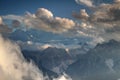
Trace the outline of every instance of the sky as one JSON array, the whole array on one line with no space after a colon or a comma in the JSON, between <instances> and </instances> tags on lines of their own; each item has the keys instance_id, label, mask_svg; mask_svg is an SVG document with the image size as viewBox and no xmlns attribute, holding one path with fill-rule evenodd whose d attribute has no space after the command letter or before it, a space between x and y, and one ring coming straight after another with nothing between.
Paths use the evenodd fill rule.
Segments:
<instances>
[{"instance_id":1,"label":"sky","mask_svg":"<svg viewBox=\"0 0 120 80\"><path fill-rule=\"evenodd\" d=\"M54 39L53 36L59 36L56 38L60 40L60 37L63 41L63 38L64 37L68 38L69 40L71 39L67 37L70 37L74 39L72 40L77 39L79 42L82 38L84 41L88 40L88 41L92 39L99 42L106 41L111 39L120 40L119 33L120 29L119 24L120 26L120 15L119 17L120 9L119 11L120 0L50 0L52 1L44 0L18 0L0 0L0 13L1 17L0 22L2 24L0 28L2 33L10 33L10 35L17 35L13 37L15 37L19 39L17 34L18 34L20 35L18 36L23 38L21 40L26 37L23 33L27 34L32 33L32 35L30 34L29 36L37 35L41 34L42 31L44 35L40 36L44 41L43 37L44 38L47 40L48 40L52 37L54 41ZM34 31L29 29L33 29L37 31L39 33L33 33ZM39 38L34 36L36 38L31 38L34 39ZM20 32L20 30L24 31L25 32ZM49 34L51 34L50 36L46 36ZM29 12L26 14L24 13ZM63 36L62 38L61 37L62 36Z\"/></svg>"},{"instance_id":2,"label":"sky","mask_svg":"<svg viewBox=\"0 0 120 80\"><path fill-rule=\"evenodd\" d=\"M80 4L75 4L77 3L73 0L49 0L51 1L47 0L0 0L0 15L16 14L17 15L24 15L25 12L28 11L32 13L33 13L39 8L45 8L53 12L55 16L66 17L73 18L71 17L72 11L79 11L81 7L82 8L86 8L83 6L78 5Z\"/></svg>"}]
</instances>

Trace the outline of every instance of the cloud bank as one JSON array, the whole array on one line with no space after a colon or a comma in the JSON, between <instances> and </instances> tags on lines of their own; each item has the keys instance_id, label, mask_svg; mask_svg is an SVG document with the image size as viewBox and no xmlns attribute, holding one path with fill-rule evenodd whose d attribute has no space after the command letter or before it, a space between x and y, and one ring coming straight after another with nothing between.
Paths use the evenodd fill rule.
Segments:
<instances>
[{"instance_id":1,"label":"cloud bank","mask_svg":"<svg viewBox=\"0 0 120 80\"><path fill-rule=\"evenodd\" d=\"M93 38L93 29L92 31L88 29L92 29L91 26L87 26L90 24L88 23L89 24L83 23L81 24L72 20L67 18L55 17L52 12L44 8L40 8L33 14L32 14L28 12L23 16L11 15L2 16L5 22L5 20L10 20L11 24L10 22L11 25L7 24L7 22L4 23L8 26L6 27L9 28L10 26L10 31L11 33L15 31L17 29L24 30L24 31L28 30L32 28L32 29L41 30L48 32L51 32L57 34L61 34L68 37L80 37L89 38ZM77 17L75 18L80 17L77 19L82 18L83 21L86 21L86 19L89 19L89 15L87 14L85 9L84 9L80 11L81 15L79 16L75 14L73 14ZM3 32L5 33L8 32L4 30Z\"/></svg>"},{"instance_id":2,"label":"cloud bank","mask_svg":"<svg viewBox=\"0 0 120 80\"><path fill-rule=\"evenodd\" d=\"M29 17L24 19L24 23L27 25L30 25L27 27L32 26L30 27L40 29L50 32L59 33L68 31L68 30L73 28L75 25L74 21L71 20L66 18L54 17L51 11L48 10L43 8L39 8L35 14L34 17L33 17L26 15L26 17Z\"/></svg>"},{"instance_id":3,"label":"cloud bank","mask_svg":"<svg viewBox=\"0 0 120 80\"><path fill-rule=\"evenodd\" d=\"M13 28L20 28L20 26L23 26L19 24L24 24L24 27L27 29L34 28L32 29L43 30L48 32L59 33L66 32L71 29L74 28L75 24L76 23L72 20L65 18L58 17L54 17L53 13L50 11L44 8L40 8L34 13L36 14L32 14L28 12L26 12L25 16L21 16L11 15L3 16L4 19L8 19L13 20L12 25Z\"/></svg>"},{"instance_id":4,"label":"cloud bank","mask_svg":"<svg viewBox=\"0 0 120 80\"><path fill-rule=\"evenodd\" d=\"M43 31L55 33L60 34L64 34L65 36L78 37L90 38L97 39L97 38L100 39L99 42L105 41L107 40L114 39L119 41L120 39L119 35L120 33L120 1L118 0L114 0L114 2L112 3L107 3L103 0L83 0L76 0L77 3L87 5L87 6L91 11L92 13L89 14L87 10L83 9L81 9L79 13L74 12L72 15L73 15L73 17L77 19L77 21L73 21L73 20L67 18L55 17L53 13L50 11L44 8L40 8L33 14L32 14L28 12L23 16L19 16L13 15L2 16L2 17L0 21L2 24L2 18L12 20L11 27L9 27L9 25L4 24L4 28L2 27L0 27L1 33L5 33L7 32L9 33L14 31L17 29L26 30L24 31L31 29L43 30ZM102 37L104 39L101 39ZM3 27L3 24L2 25Z\"/></svg>"},{"instance_id":5,"label":"cloud bank","mask_svg":"<svg viewBox=\"0 0 120 80\"><path fill-rule=\"evenodd\" d=\"M92 12L93 13L89 14L84 9L80 10L80 13L73 13L73 17L81 21L82 24L84 23L84 25L80 25L81 26L83 26L88 29L89 27L86 26L91 26L91 29L89 29L89 32L92 32L98 36L102 37L104 40L108 40L113 39L120 41L120 36L119 38L120 30L120 14L119 16L120 12L120 0L114 0L114 2L110 4L110 3L99 2L99 5L95 5L94 9L93 7L92 9L91 6L88 6L88 7ZM82 0L78 0L77 3L78 1L82 4L89 5L85 2L87 1L93 3L97 2L94 0L87 0L82 2Z\"/></svg>"}]
</instances>

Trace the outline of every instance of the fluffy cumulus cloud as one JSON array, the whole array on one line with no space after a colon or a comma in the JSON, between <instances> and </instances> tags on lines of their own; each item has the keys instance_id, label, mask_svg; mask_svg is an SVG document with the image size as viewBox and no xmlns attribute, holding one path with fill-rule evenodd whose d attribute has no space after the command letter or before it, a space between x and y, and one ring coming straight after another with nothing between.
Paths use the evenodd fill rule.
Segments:
<instances>
[{"instance_id":1,"label":"fluffy cumulus cloud","mask_svg":"<svg viewBox=\"0 0 120 80\"><path fill-rule=\"evenodd\" d=\"M43 17L48 18L52 18L53 16L52 12L44 8L39 8L35 14L37 18L38 17L40 18Z\"/></svg>"},{"instance_id":2,"label":"fluffy cumulus cloud","mask_svg":"<svg viewBox=\"0 0 120 80\"><path fill-rule=\"evenodd\" d=\"M42 74L39 70L34 64L30 63L27 62L22 55L18 46L15 44L9 41L4 39L0 36L0 45L1 43L0 48L0 74L3 74L1 75L3 76L0 75L0 80L43 80L43 78Z\"/></svg>"},{"instance_id":3,"label":"fluffy cumulus cloud","mask_svg":"<svg viewBox=\"0 0 120 80\"><path fill-rule=\"evenodd\" d=\"M29 18L25 18L24 22L26 23L24 24L31 26L33 28L41 29L47 31L57 33L65 32L69 30L70 29L72 29L75 25L74 21L70 20L66 18L54 17L51 11L48 10L43 8L39 8L35 14L35 16L34 17L28 16L30 17L26 16Z\"/></svg>"},{"instance_id":4,"label":"fluffy cumulus cloud","mask_svg":"<svg viewBox=\"0 0 120 80\"><path fill-rule=\"evenodd\" d=\"M119 16L120 12L120 0L114 0L113 3L109 4L111 3L102 3L102 0L99 5L95 5L95 7L91 9L91 8L89 5L88 7L92 12L92 14L88 14L85 10L83 12L83 8L81 11L80 9L80 13L73 13L73 17L78 19L79 20L83 21L81 22L85 24L84 26L86 27L87 26L91 26L92 30L90 28L89 31L90 33L91 31L95 33L93 34L97 34L97 36L101 36L102 38L106 40L113 39L120 40L119 33L120 35L120 14ZM92 2L90 3L95 3L95 1L93 0L87 0ZM84 3L80 1L82 0L78 0L81 2L79 3ZM83 26L82 24L81 26ZM87 24L89 25L86 25Z\"/></svg>"},{"instance_id":5,"label":"fluffy cumulus cloud","mask_svg":"<svg viewBox=\"0 0 120 80\"><path fill-rule=\"evenodd\" d=\"M5 19L13 20L12 25L13 28L20 28L22 23L23 25L24 23L24 27L27 29L33 28L35 29L47 31L47 32L60 33L69 31L71 28L72 30L75 25L75 22L72 20L65 18L58 17L54 17L52 12L44 8L39 8L36 12L35 14L32 14L28 12L24 15L26 16L17 16L13 15L3 16L4 20Z\"/></svg>"}]
</instances>

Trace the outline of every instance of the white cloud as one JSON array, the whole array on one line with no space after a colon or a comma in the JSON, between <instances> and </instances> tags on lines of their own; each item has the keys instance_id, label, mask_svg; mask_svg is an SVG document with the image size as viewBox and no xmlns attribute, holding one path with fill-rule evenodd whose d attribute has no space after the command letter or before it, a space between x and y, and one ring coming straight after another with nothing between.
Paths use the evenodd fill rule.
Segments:
<instances>
[{"instance_id":1,"label":"white cloud","mask_svg":"<svg viewBox=\"0 0 120 80\"><path fill-rule=\"evenodd\" d=\"M41 43L37 43L30 41L25 42L19 41L15 42L20 46L21 46L22 50L32 50L30 51L34 50L32 51L39 50L43 50L49 47L58 48L65 49L74 49L81 48L81 45L77 44L64 45L64 44L58 42L58 44L54 43L46 43L48 44ZM79 41L76 42L79 43ZM66 41L67 41L67 40L66 39ZM68 51L69 50L67 50L67 51Z\"/></svg>"},{"instance_id":2,"label":"white cloud","mask_svg":"<svg viewBox=\"0 0 120 80\"><path fill-rule=\"evenodd\" d=\"M75 25L74 21L71 20L66 18L56 17L53 16L52 12L44 8L39 8L37 12L35 14L36 17L34 17L30 16L30 15L24 18L24 22L27 26L27 28L33 28L43 30L48 32L59 33L66 32L70 29L72 29Z\"/></svg>"},{"instance_id":3,"label":"white cloud","mask_svg":"<svg viewBox=\"0 0 120 80\"><path fill-rule=\"evenodd\" d=\"M22 55L22 54L19 48L16 44L4 39L0 36L0 45L1 43L0 48L0 71L1 75L3 72L3 78L2 76L3 80L5 77L5 80L43 80L43 76L42 74L36 66L32 63L28 63L24 58Z\"/></svg>"},{"instance_id":4,"label":"white cloud","mask_svg":"<svg viewBox=\"0 0 120 80\"><path fill-rule=\"evenodd\" d=\"M46 44L42 46L41 45L42 49L46 49L50 47L52 47L52 45L48 44Z\"/></svg>"},{"instance_id":5,"label":"white cloud","mask_svg":"<svg viewBox=\"0 0 120 80\"><path fill-rule=\"evenodd\" d=\"M88 44L90 44L94 46L96 46L97 43L101 43L104 42L104 38L96 36L97 37L94 36L93 40Z\"/></svg>"},{"instance_id":6,"label":"white cloud","mask_svg":"<svg viewBox=\"0 0 120 80\"><path fill-rule=\"evenodd\" d=\"M26 30L33 28L31 29L43 30L43 31L55 33L60 34L64 34L66 36L81 36L79 35L85 36L82 34L78 34L78 32L76 32L82 28L78 28L80 27L75 24L77 23L72 20L67 18L55 17L54 17L52 12L44 8L39 8L36 12L35 14L32 14L28 12L26 12L25 16L21 16L13 15L1 16L4 18L2 19L12 20L11 23L12 21L11 25L12 24L11 32L13 32L17 29ZM81 9L81 14L80 18L81 17L85 20L84 18L88 18L89 16L85 10L84 8L82 11ZM87 26L89 25L84 23L84 28L87 28L91 26ZM80 31L82 32L85 34L87 34L83 32L84 31ZM4 32L6 32L5 30Z\"/></svg>"},{"instance_id":7,"label":"white cloud","mask_svg":"<svg viewBox=\"0 0 120 80\"><path fill-rule=\"evenodd\" d=\"M35 16L39 18L43 17L44 19L44 17L48 18L52 18L53 16L52 12L44 8L39 8L35 14Z\"/></svg>"},{"instance_id":8,"label":"white cloud","mask_svg":"<svg viewBox=\"0 0 120 80\"><path fill-rule=\"evenodd\" d=\"M2 17L0 15L0 25L3 24Z\"/></svg>"},{"instance_id":9,"label":"white cloud","mask_svg":"<svg viewBox=\"0 0 120 80\"><path fill-rule=\"evenodd\" d=\"M64 73L63 75L55 79L52 80L72 80L68 75Z\"/></svg>"},{"instance_id":10,"label":"white cloud","mask_svg":"<svg viewBox=\"0 0 120 80\"><path fill-rule=\"evenodd\" d=\"M14 15L5 15L7 16L2 16L3 19L13 20L17 20L21 22L22 22L24 18L22 16Z\"/></svg>"},{"instance_id":11,"label":"white cloud","mask_svg":"<svg viewBox=\"0 0 120 80\"><path fill-rule=\"evenodd\" d=\"M75 24L75 23L74 21L67 18L55 17L54 17L52 12L44 8L39 8L36 12L35 14L32 14L28 12L24 15L26 16L21 16L11 15L3 16L2 15L3 19L13 20L12 24L13 30L15 30L14 28L20 29L24 27L22 25L20 24L24 24L24 26L27 30L28 29L33 28L34 29L48 31L46 32L60 33L69 31L69 30L74 28Z\"/></svg>"},{"instance_id":12,"label":"white cloud","mask_svg":"<svg viewBox=\"0 0 120 80\"><path fill-rule=\"evenodd\" d=\"M92 0L75 0L79 5L80 3L83 4L87 5L89 7L93 7L94 6Z\"/></svg>"}]
</instances>

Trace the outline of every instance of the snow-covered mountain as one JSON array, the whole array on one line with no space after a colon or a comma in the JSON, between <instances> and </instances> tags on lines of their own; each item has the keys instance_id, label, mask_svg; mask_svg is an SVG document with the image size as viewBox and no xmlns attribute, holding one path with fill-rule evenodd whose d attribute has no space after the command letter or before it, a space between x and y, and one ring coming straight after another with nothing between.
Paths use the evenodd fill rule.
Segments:
<instances>
[{"instance_id":1,"label":"snow-covered mountain","mask_svg":"<svg viewBox=\"0 0 120 80\"><path fill-rule=\"evenodd\" d=\"M59 74L65 71L68 66L68 65L72 64L73 60L71 56L65 51L65 49L52 48L50 47L42 51L41 62L44 67L53 71L54 72L58 73Z\"/></svg>"},{"instance_id":2,"label":"snow-covered mountain","mask_svg":"<svg viewBox=\"0 0 120 80\"><path fill-rule=\"evenodd\" d=\"M84 54L88 51L89 47L88 49L87 47L83 45L82 47L73 49L59 48L58 48L51 46L52 47L48 46L48 48L41 49L37 50L29 51L31 50L23 50L23 54L25 57L30 59L34 61L38 66L41 65L45 68L58 74L60 74L64 72L68 67L68 66L79 59L79 55L80 56Z\"/></svg>"},{"instance_id":3,"label":"snow-covered mountain","mask_svg":"<svg viewBox=\"0 0 120 80\"><path fill-rule=\"evenodd\" d=\"M101 44L96 45L96 47L88 51L87 54L81 55L79 58L79 60L69 66L66 72L71 76L73 80L119 80L120 76L119 78L120 72L120 42L118 42L114 40L110 40L109 42L105 42Z\"/></svg>"},{"instance_id":4,"label":"snow-covered mountain","mask_svg":"<svg viewBox=\"0 0 120 80\"><path fill-rule=\"evenodd\" d=\"M47 48L41 51L29 51L25 50L24 49L23 54L25 57L26 58L30 60L30 59L34 61L36 65L41 66L41 64L43 68L44 66L44 68L56 73L59 74L63 73L66 69L67 69L68 65L72 64L74 61L74 60L70 54L68 53L67 52L65 49L61 49L50 47Z\"/></svg>"}]
</instances>

